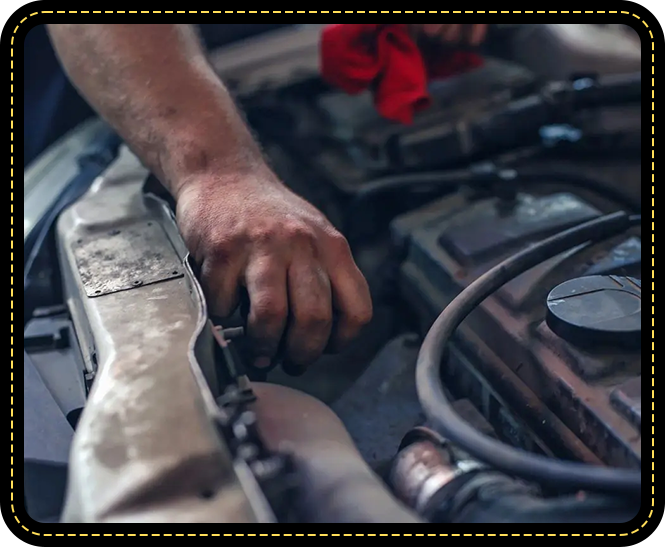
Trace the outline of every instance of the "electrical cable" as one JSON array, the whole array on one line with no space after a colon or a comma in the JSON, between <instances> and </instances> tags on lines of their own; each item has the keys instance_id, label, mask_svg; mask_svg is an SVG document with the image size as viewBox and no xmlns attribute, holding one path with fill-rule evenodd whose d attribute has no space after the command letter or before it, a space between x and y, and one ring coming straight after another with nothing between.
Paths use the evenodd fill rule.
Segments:
<instances>
[{"instance_id":1,"label":"electrical cable","mask_svg":"<svg viewBox=\"0 0 665 547\"><path fill-rule=\"evenodd\" d=\"M367 183L354 195L352 207L356 209L369 200L393 192L402 190L409 191L427 191L429 186L434 190L440 190L452 189L465 185L488 185L493 183L534 184L538 183L561 184L570 184L604 196L631 210L640 210L642 205L621 192L610 187L601 181L588 176L564 172L527 170L518 170L507 167L498 167L487 171L469 169L450 171L437 171L390 176L374 180Z\"/></svg>"},{"instance_id":2,"label":"electrical cable","mask_svg":"<svg viewBox=\"0 0 665 547\"><path fill-rule=\"evenodd\" d=\"M494 184L502 184L516 186L522 184L534 184L572 185L592 192L606 198L631 211L641 211L641 204L619 191L594 178L573 173L530 170L518 170L507 167L499 167L482 165L477 169L467 169L452 171L436 171L389 176L366 183L355 195L345 215L343 230L350 243L354 245L356 240L357 218L365 218L360 214L364 204L378 197L402 190L410 192L419 191L439 196L464 186L471 187L490 187Z\"/></svg>"},{"instance_id":3,"label":"electrical cable","mask_svg":"<svg viewBox=\"0 0 665 547\"><path fill-rule=\"evenodd\" d=\"M514 255L493 268L473 282L448 305L433 324L422 345L416 367L416 385L420 404L432 425L440 434L475 458L507 474L563 489L596 491L616 494L639 495L641 490L641 471L609 468L556 460L517 449L485 436L466 423L454 410L444 391L440 376L440 367L446 346L462 321L489 296L506 283L541 263L569 249L585 243L607 239L641 223L641 216L617 212L582 224L562 232Z\"/></svg>"}]
</instances>

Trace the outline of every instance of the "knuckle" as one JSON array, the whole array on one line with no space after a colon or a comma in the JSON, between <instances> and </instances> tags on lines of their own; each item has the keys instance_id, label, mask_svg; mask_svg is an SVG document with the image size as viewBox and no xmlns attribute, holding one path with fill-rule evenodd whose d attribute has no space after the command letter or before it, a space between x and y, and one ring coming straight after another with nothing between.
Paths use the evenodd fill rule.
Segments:
<instances>
[{"instance_id":1,"label":"knuckle","mask_svg":"<svg viewBox=\"0 0 665 547\"><path fill-rule=\"evenodd\" d=\"M215 237L206 247L205 254L207 258L216 264L225 264L231 262L235 254L234 252L235 246L233 240L225 237Z\"/></svg>"},{"instance_id":2,"label":"knuckle","mask_svg":"<svg viewBox=\"0 0 665 547\"><path fill-rule=\"evenodd\" d=\"M213 258L221 258L225 260L237 253L238 250L242 248L243 238L243 230L237 227L234 229L229 229L225 227L218 226L203 232L201 237L205 254Z\"/></svg>"},{"instance_id":3,"label":"knuckle","mask_svg":"<svg viewBox=\"0 0 665 547\"><path fill-rule=\"evenodd\" d=\"M369 306L363 306L350 315L349 319L349 323L356 328L361 328L371 322L373 315L372 308Z\"/></svg>"},{"instance_id":4,"label":"knuckle","mask_svg":"<svg viewBox=\"0 0 665 547\"><path fill-rule=\"evenodd\" d=\"M310 306L302 311L297 318L303 327L309 331L316 331L316 332L324 330L328 328L332 325L332 315L331 310L317 306Z\"/></svg>"},{"instance_id":5,"label":"knuckle","mask_svg":"<svg viewBox=\"0 0 665 547\"><path fill-rule=\"evenodd\" d=\"M303 222L292 222L284 225L284 234L290 239L294 239L300 241L312 241L316 239L316 235L314 229L305 223Z\"/></svg>"},{"instance_id":6,"label":"knuckle","mask_svg":"<svg viewBox=\"0 0 665 547\"><path fill-rule=\"evenodd\" d=\"M275 237L275 230L272 226L260 225L251 229L250 236L250 240L256 243L261 244L266 244L274 241Z\"/></svg>"},{"instance_id":7,"label":"knuckle","mask_svg":"<svg viewBox=\"0 0 665 547\"><path fill-rule=\"evenodd\" d=\"M350 254L350 248L347 238L337 231L332 231L328 236L332 247L336 253L341 254Z\"/></svg>"},{"instance_id":8,"label":"knuckle","mask_svg":"<svg viewBox=\"0 0 665 547\"><path fill-rule=\"evenodd\" d=\"M288 311L286 305L273 298L266 296L253 303L252 304L252 313L258 322L275 323L283 321L286 316Z\"/></svg>"},{"instance_id":9,"label":"knuckle","mask_svg":"<svg viewBox=\"0 0 665 547\"><path fill-rule=\"evenodd\" d=\"M206 258L201 265L200 275L200 279L203 290L210 296L212 296L219 292L219 276L215 274L219 271L218 262Z\"/></svg>"}]
</instances>

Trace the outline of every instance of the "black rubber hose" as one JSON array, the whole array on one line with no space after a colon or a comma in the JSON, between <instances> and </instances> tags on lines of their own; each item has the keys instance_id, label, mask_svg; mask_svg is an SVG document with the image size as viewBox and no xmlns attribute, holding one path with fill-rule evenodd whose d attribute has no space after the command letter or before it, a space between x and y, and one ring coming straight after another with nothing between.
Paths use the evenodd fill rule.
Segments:
<instances>
[{"instance_id":1,"label":"black rubber hose","mask_svg":"<svg viewBox=\"0 0 665 547\"><path fill-rule=\"evenodd\" d=\"M513 185L530 184L555 184L570 185L584 189L614 202L627 210L639 212L641 208L641 203L593 178L578 174L545 170L541 171L515 170L508 167L498 167L494 170L476 171L467 169L454 171L437 171L390 176L369 182L356 193L345 215L343 231L352 246L356 244L357 230L357 219L362 217L363 206L373 199L398 191L426 193L433 197L452 192L463 186L476 187L490 187L497 184Z\"/></svg>"},{"instance_id":2,"label":"black rubber hose","mask_svg":"<svg viewBox=\"0 0 665 547\"><path fill-rule=\"evenodd\" d=\"M477 500L453 521L468 524L488 524L499 523L522 524L623 524L631 521L639 513L640 501L632 498L625 499L614 496L594 496L587 499L580 499L572 495L551 499L544 499L534 496L515 494L508 494L504 496L487 499L479 496Z\"/></svg>"},{"instance_id":3,"label":"black rubber hose","mask_svg":"<svg viewBox=\"0 0 665 547\"><path fill-rule=\"evenodd\" d=\"M532 485L519 482L500 474L479 473L468 478L464 477L460 478L465 483L460 485L453 483L439 491L424 511L431 523L495 524L493 523L529 524L617 524L630 522L639 513L641 502L640 498L629 498L599 494L587 494L583 497L568 495L552 498L544 498Z\"/></svg>"},{"instance_id":4,"label":"black rubber hose","mask_svg":"<svg viewBox=\"0 0 665 547\"><path fill-rule=\"evenodd\" d=\"M377 179L365 183L353 196L344 217L343 226L343 231L351 243L355 242L357 219L364 214L362 209L369 201L398 191L415 192L420 192L439 195L453 191L465 185L477 186L491 184L497 180L496 175L493 171L477 173L468 169L452 171L437 171L417 173L398 174Z\"/></svg>"},{"instance_id":5,"label":"black rubber hose","mask_svg":"<svg viewBox=\"0 0 665 547\"><path fill-rule=\"evenodd\" d=\"M567 490L581 490L638 495L641 490L641 472L636 470L617 469L557 460L523 451L494 440L480 433L458 416L446 396L440 379L440 367L446 346L459 325L482 301L508 282L537 265L569 249L585 243L606 239L623 232L642 221L640 215L632 217L620 211L583 224L551 237L513 256L490 270L471 284L454 299L439 316L426 336L419 354L416 370L416 384L419 400L425 414L439 433L475 458L506 474Z\"/></svg>"},{"instance_id":6,"label":"black rubber hose","mask_svg":"<svg viewBox=\"0 0 665 547\"><path fill-rule=\"evenodd\" d=\"M641 204L635 201L621 192L610 187L599 180L584 175L546 170L540 171L524 169L518 170L507 167L497 167L495 171L475 172L471 170L443 171L437 171L390 176L365 183L353 198L351 214L357 212L359 208L370 200L397 191L439 191L452 190L464 185L487 185L499 183L514 184L536 184L540 183L555 184L568 184L591 191L599 195L607 198L631 210L641 211Z\"/></svg>"}]
</instances>

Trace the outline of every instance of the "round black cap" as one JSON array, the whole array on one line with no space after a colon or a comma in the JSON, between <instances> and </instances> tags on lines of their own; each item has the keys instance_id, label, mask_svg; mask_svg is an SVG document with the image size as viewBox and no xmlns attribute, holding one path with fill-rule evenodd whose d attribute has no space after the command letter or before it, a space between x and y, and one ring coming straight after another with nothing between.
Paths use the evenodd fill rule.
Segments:
<instances>
[{"instance_id":1,"label":"round black cap","mask_svg":"<svg viewBox=\"0 0 665 547\"><path fill-rule=\"evenodd\" d=\"M633 278L614 276L589 276L571 280L563 283L551 291L547 299L547 324L551 330L564 340L577 345L586 346L590 344L609 346L618 349L630 350L641 348L641 281Z\"/></svg>"}]
</instances>

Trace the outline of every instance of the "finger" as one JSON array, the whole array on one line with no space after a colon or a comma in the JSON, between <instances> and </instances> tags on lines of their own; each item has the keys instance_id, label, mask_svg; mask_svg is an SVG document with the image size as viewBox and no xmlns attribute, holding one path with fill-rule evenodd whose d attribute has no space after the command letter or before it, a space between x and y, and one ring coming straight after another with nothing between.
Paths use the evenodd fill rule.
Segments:
<instances>
[{"instance_id":1,"label":"finger","mask_svg":"<svg viewBox=\"0 0 665 547\"><path fill-rule=\"evenodd\" d=\"M444 40L450 43L456 43L460 41L462 34L462 25L458 24L452 24L450 25L445 25L442 31L442 36Z\"/></svg>"},{"instance_id":2,"label":"finger","mask_svg":"<svg viewBox=\"0 0 665 547\"><path fill-rule=\"evenodd\" d=\"M239 299L238 287L239 283L240 269L236 264L204 259L201 265L201 277L202 287L205 293L210 313L221 318L226 318L232 315L238 305Z\"/></svg>"},{"instance_id":3,"label":"finger","mask_svg":"<svg viewBox=\"0 0 665 547\"><path fill-rule=\"evenodd\" d=\"M266 368L276 353L285 328L288 312L287 285L287 268L282 262L271 256L265 256L260 258L255 258L250 261L244 276L250 303L249 313L247 321L248 337L255 359L254 365L259 368Z\"/></svg>"},{"instance_id":4,"label":"finger","mask_svg":"<svg viewBox=\"0 0 665 547\"><path fill-rule=\"evenodd\" d=\"M289 271L289 290L290 318L285 347L288 361L297 366L302 367L309 365L321 356L328 342L332 328L332 303L330 283L328 278L320 266L313 262L300 260L291 264Z\"/></svg>"},{"instance_id":5,"label":"finger","mask_svg":"<svg viewBox=\"0 0 665 547\"><path fill-rule=\"evenodd\" d=\"M487 33L488 28L488 24L476 24L472 26L472 30L470 40L471 45L476 46L480 45L484 40Z\"/></svg>"},{"instance_id":6,"label":"finger","mask_svg":"<svg viewBox=\"0 0 665 547\"><path fill-rule=\"evenodd\" d=\"M334 264L329 265L329 271L335 315L335 328L330 341L329 347L330 351L340 351L356 338L362 329L372 319L372 303L369 288L367 282L355 263L345 241L344 243L345 249L339 251Z\"/></svg>"},{"instance_id":7,"label":"finger","mask_svg":"<svg viewBox=\"0 0 665 547\"><path fill-rule=\"evenodd\" d=\"M430 37L434 37L440 34L442 30L446 25L420 25L422 26L422 30L424 34Z\"/></svg>"}]
</instances>

